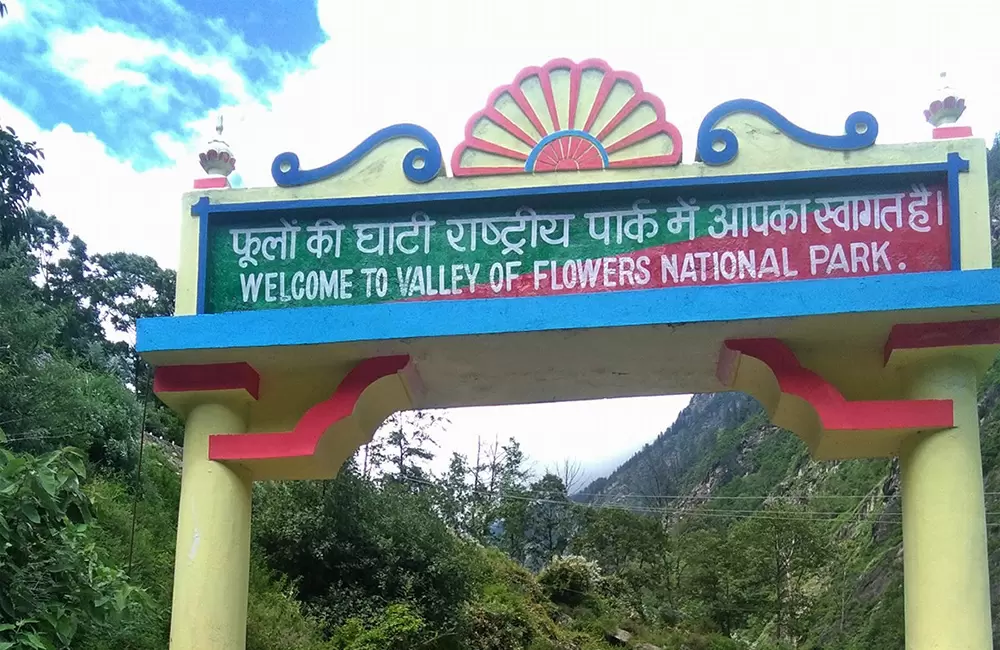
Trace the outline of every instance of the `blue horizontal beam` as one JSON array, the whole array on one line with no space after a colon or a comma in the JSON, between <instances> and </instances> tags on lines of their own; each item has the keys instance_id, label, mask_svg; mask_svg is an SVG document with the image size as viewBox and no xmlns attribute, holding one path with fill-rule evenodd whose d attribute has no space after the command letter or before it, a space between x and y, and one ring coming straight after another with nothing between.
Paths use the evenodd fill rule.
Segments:
<instances>
[{"instance_id":1,"label":"blue horizontal beam","mask_svg":"<svg viewBox=\"0 0 1000 650\"><path fill-rule=\"evenodd\" d=\"M491 334L586 328L699 323L925 309L1000 306L1000 269L969 271L949 271L864 277L622 291L561 296L383 303L377 304L280 309L144 319L138 322L137 347L140 353L183 350L263 347L448 336Z\"/></svg>"}]
</instances>

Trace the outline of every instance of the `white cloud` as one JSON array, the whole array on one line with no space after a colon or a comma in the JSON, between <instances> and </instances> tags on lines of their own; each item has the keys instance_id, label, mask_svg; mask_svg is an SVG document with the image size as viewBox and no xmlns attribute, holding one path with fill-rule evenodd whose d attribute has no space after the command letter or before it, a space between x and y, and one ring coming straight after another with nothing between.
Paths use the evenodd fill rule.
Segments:
<instances>
[{"instance_id":1,"label":"white cloud","mask_svg":"<svg viewBox=\"0 0 1000 650\"><path fill-rule=\"evenodd\" d=\"M110 31L98 26L91 26L79 32L55 30L49 34L50 46L50 62L55 69L82 84L92 93L102 93L119 84L144 88L155 93L173 93L173 89L168 86L154 84L146 74L133 68L150 64L157 59L164 59L193 75L215 80L223 90L238 101L246 101L248 97L244 79L225 59L215 55L196 57L180 49L173 48L162 41Z\"/></svg>"},{"instance_id":2,"label":"white cloud","mask_svg":"<svg viewBox=\"0 0 1000 650\"><path fill-rule=\"evenodd\" d=\"M921 115L945 67L968 100L967 120L979 136L990 138L1000 127L1000 57L993 32L1000 6L989 0L955 0L942 12L941 3L928 0L831 0L683 1L512 0L499 4L428 0L422 3L393 0L348 3L319 0L319 19L330 39L314 51L308 69L291 72L265 105L247 100L227 109L226 138L234 149L245 185L272 185L269 169L274 154L296 150L305 167L319 166L342 155L375 130L397 121L417 122L434 132L448 155L461 138L466 118L482 106L492 88L510 81L520 68L561 56L577 59L599 56L618 68L633 71L666 103L668 118L681 126L690 162L699 120L714 105L737 96L768 102L804 128L835 134L854 110L871 110L879 120L881 142L927 139L931 130ZM58 215L96 250L125 249L152 254L167 266L175 263L180 194L197 174L196 151L202 142L179 142L164 133L153 138L174 163L166 168L141 172L114 160L96 138L61 125L50 132L35 131L48 156L38 205ZM476 433L514 433L542 465L560 460L561 449L573 449L580 461L593 461L609 454L626 454L666 427L684 400L658 400L457 412L443 448L469 450ZM60 69L99 92L115 84L146 84L148 80L129 75L128 68L160 56L218 81L236 97L246 98L245 83L224 59L196 58L167 45L94 28L54 39ZM214 112L191 124L207 137L214 122ZM9 123L11 111L0 102L0 112Z\"/></svg>"},{"instance_id":3,"label":"white cloud","mask_svg":"<svg viewBox=\"0 0 1000 650\"><path fill-rule=\"evenodd\" d=\"M647 88L664 99L668 118L682 128L690 162L699 121L710 108L730 98L751 97L768 103L805 128L827 133L842 131L844 119L854 110L870 110L879 120L882 143L927 139L931 131L922 114L938 85L937 73L944 67L968 99L967 121L985 138L1000 128L1000 53L989 30L1000 16L996 2L959 0L948 11L949 20L934 21L939 6L927 0L892 2L769 0L751 3L733 0L709 3L624 0L613 9L599 0L511 0L501 5L432 1L418 4L396 0L350 3L319 0L319 18L330 39L313 51L311 68L288 75L281 89L270 97L270 108L247 104L238 107L245 120L229 131L247 185L271 184L268 162L280 151L296 151L305 167L314 167L339 157L375 130L399 121L415 122L432 130L447 153L460 141L466 118L481 107L492 88L510 81L520 68L564 55L577 60L598 55L616 67L638 73Z\"/></svg>"},{"instance_id":4,"label":"white cloud","mask_svg":"<svg viewBox=\"0 0 1000 650\"><path fill-rule=\"evenodd\" d=\"M516 438L527 456L536 477L568 461L581 464L581 473L575 486L577 492L593 479L606 475L647 442L651 441L668 427L689 401L688 396L634 398L539 405L454 409L446 413L450 422L436 438L439 447L434 450L438 455L430 468L437 473L445 471L452 453L457 452L474 461L480 438L484 449L498 441L502 446L511 437Z\"/></svg>"},{"instance_id":5,"label":"white cloud","mask_svg":"<svg viewBox=\"0 0 1000 650\"><path fill-rule=\"evenodd\" d=\"M20 0L3 0L7 11L3 19L0 19L0 30L13 27L15 23L23 23L26 14L24 6Z\"/></svg>"},{"instance_id":6,"label":"white cloud","mask_svg":"<svg viewBox=\"0 0 1000 650\"><path fill-rule=\"evenodd\" d=\"M45 154L44 173L35 180L39 193L32 201L32 205L57 217L85 241L93 252L124 250L153 256L166 266L175 267L178 257L180 194L190 188L194 172L183 163L138 173L131 164L116 160L94 134L77 132L65 124L59 124L51 130L42 130L28 117L0 99L0 111L5 125L11 125L23 140L37 142Z\"/></svg>"}]
</instances>

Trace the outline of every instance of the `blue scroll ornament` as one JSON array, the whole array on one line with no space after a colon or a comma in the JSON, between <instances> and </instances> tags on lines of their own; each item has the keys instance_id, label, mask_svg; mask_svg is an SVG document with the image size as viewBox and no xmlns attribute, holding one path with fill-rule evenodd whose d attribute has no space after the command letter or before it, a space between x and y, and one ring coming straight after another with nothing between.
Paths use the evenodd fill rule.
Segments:
<instances>
[{"instance_id":1,"label":"blue scroll ornament","mask_svg":"<svg viewBox=\"0 0 1000 650\"><path fill-rule=\"evenodd\" d=\"M710 111L703 120L698 131L696 159L710 165L721 165L731 162L737 156L739 145L736 135L731 130L714 128L723 118L736 113L751 113L763 118L793 140L812 147L837 151L861 150L874 144L878 133L878 122L869 112L860 111L850 114L845 123L845 134L833 136L814 133L795 125L771 107L758 101L746 99L737 99L725 102ZM722 149L715 149L713 145L719 142L723 144Z\"/></svg>"},{"instance_id":2,"label":"blue scroll ornament","mask_svg":"<svg viewBox=\"0 0 1000 650\"><path fill-rule=\"evenodd\" d=\"M291 187L305 185L326 179L343 172L355 164L365 155L384 142L401 137L410 137L420 142L422 146L410 150L403 159L402 166L404 174L409 181L417 183L426 183L434 179L443 167L443 160L440 145L432 134L422 127L412 124L397 124L382 129L371 135L346 155L326 165L310 170L301 170L298 156L291 152L282 153L275 157L271 169L272 177L279 187Z\"/></svg>"}]
</instances>

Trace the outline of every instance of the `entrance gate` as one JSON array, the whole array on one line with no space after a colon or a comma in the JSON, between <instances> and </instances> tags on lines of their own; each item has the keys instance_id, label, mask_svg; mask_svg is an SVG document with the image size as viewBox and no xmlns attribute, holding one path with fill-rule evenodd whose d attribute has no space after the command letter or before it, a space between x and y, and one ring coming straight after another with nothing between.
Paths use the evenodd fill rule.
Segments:
<instances>
[{"instance_id":1,"label":"entrance gate","mask_svg":"<svg viewBox=\"0 0 1000 650\"><path fill-rule=\"evenodd\" d=\"M876 147L877 121L864 111L849 115L843 135L820 135L800 128L768 106L749 100L728 101L709 112L698 130L693 164L682 164L682 135L633 74L616 71L602 61L557 61L523 71L469 120L447 177L439 143L418 125L391 125L329 165L307 169L292 152L277 156L271 169L277 188L230 189L226 178L236 163L225 143L215 140L201 158L207 175L184 198L176 316L140 321L137 348L155 367L155 393L186 418L171 635L171 650L237 650L245 647L252 480L330 478L390 414L398 410L738 390L755 395L776 423L799 435L817 460L899 456L901 463L907 648L987 650L992 644L976 384L1000 346L1000 271L992 271L984 144L963 127L937 127L934 141ZM936 126L962 113L954 97L931 105L927 118Z\"/></svg>"}]
</instances>

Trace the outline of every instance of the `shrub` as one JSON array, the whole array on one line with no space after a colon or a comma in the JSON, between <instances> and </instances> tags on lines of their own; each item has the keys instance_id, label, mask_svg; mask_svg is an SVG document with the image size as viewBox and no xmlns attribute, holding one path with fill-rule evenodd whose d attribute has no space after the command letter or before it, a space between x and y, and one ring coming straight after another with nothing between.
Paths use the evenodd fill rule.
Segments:
<instances>
[{"instance_id":1,"label":"shrub","mask_svg":"<svg viewBox=\"0 0 1000 650\"><path fill-rule=\"evenodd\" d=\"M367 626L360 619L354 618L349 619L335 631L332 641L333 647L339 650L410 650L418 645L426 623L409 605L397 603L388 606L377 619Z\"/></svg>"},{"instance_id":2,"label":"shrub","mask_svg":"<svg viewBox=\"0 0 1000 650\"><path fill-rule=\"evenodd\" d=\"M123 570L105 563L105 559L90 537L92 503L79 485L85 474L85 461L82 453L74 449L55 451L38 457L14 454L0 447L0 586L0 648L76 648L78 637L104 627L114 627L133 610L143 608L144 595L127 581Z\"/></svg>"},{"instance_id":3,"label":"shrub","mask_svg":"<svg viewBox=\"0 0 1000 650\"><path fill-rule=\"evenodd\" d=\"M593 595L601 580L600 570L596 562L591 561L581 556L570 555L555 558L539 573L538 580L548 597L555 603L573 606L583 602Z\"/></svg>"}]
</instances>

